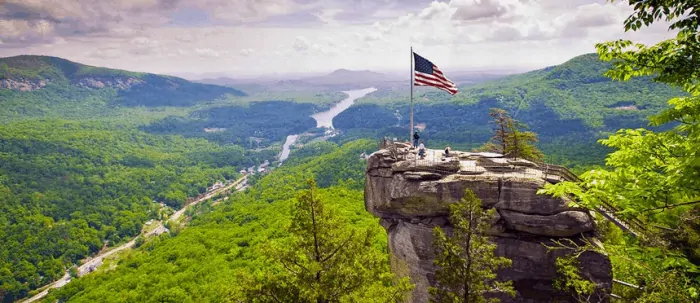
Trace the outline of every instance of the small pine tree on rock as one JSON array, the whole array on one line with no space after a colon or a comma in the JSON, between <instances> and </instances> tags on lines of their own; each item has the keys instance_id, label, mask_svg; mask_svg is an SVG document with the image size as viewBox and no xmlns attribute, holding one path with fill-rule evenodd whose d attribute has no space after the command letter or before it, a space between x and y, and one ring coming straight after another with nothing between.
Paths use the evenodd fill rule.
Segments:
<instances>
[{"instance_id":1,"label":"small pine tree on rock","mask_svg":"<svg viewBox=\"0 0 700 303\"><path fill-rule=\"evenodd\" d=\"M500 153L509 157L538 161L543 158L542 152L533 144L539 141L536 133L528 131L526 125L512 118L505 110L496 108L491 108L489 115L494 119L490 122L494 124L494 133L490 141L483 146L481 150Z\"/></svg>"},{"instance_id":2,"label":"small pine tree on rock","mask_svg":"<svg viewBox=\"0 0 700 303\"><path fill-rule=\"evenodd\" d=\"M490 222L495 215L495 209L484 210L480 199L471 191L467 189L460 202L450 205L450 213L449 222L454 227L450 236L438 227L434 227L435 246L437 257L434 264L439 268L436 272L437 285L428 289L431 296L431 302L447 303L467 302L471 303L500 302L498 298L488 296L489 294L504 293L511 296L515 295L512 285L512 281L505 282L496 280L496 273L498 269L509 267L512 263L511 259L494 256L496 245L490 242L488 237L484 235L490 226Z\"/></svg>"}]
</instances>

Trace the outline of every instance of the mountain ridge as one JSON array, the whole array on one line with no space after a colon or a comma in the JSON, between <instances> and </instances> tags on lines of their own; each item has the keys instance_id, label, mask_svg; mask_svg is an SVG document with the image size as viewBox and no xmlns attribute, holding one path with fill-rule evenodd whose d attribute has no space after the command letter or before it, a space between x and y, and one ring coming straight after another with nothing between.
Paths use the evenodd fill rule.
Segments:
<instances>
[{"instance_id":1,"label":"mountain ridge","mask_svg":"<svg viewBox=\"0 0 700 303\"><path fill-rule=\"evenodd\" d=\"M76 106L107 108L122 106L130 107L189 106L223 97L227 95L247 96L243 91L230 87L192 82L178 77L149 73L145 73L91 66L56 57L29 55L0 58L0 100L13 115L21 117L50 114L54 111L61 111L60 105L70 104ZM25 108L23 115L18 115L17 108ZM4 116L1 111L0 116Z\"/></svg>"}]
</instances>

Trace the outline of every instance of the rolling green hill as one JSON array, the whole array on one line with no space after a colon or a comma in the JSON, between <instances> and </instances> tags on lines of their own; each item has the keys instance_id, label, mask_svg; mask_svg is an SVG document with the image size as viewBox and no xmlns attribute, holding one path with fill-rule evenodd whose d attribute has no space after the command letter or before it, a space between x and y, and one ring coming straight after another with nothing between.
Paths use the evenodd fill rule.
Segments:
<instances>
[{"instance_id":1,"label":"rolling green hill","mask_svg":"<svg viewBox=\"0 0 700 303\"><path fill-rule=\"evenodd\" d=\"M273 159L279 150L263 148L278 143L288 134L304 132L316 126L310 116L319 106L316 102L284 101L243 97L237 89L188 82L178 78L92 67L53 57L20 56L0 59L0 147L0 242L12 244L0 247L0 300L7 303L22 297L63 274L73 263L96 252L108 239L111 246L137 235L142 222L160 216L153 199L178 208L188 196L197 195L214 181L233 177L239 169ZM552 162L571 166L601 164L607 150L595 143L596 139L619 128L646 126L646 116L658 112L672 95L681 95L680 91L643 79L619 84L601 75L608 68L593 55L583 55L561 65L462 88L455 98L433 88L417 88L416 122L426 125L421 134L429 148L450 145L456 149L475 147L487 141L491 133L488 112L491 107L504 107L541 136L540 146ZM408 112L407 89L381 89L336 117L333 124L345 134L331 139L337 142L388 135L402 138L407 136ZM317 161L333 160L303 170L314 175L322 186L342 185L355 198L361 183L340 180L362 180L352 173L363 166L355 161L361 151L371 151L369 142L349 144L337 154L328 145L318 150L324 154ZM280 186L272 192L258 196L254 208L248 208L246 198L224 215L262 210L271 214L262 225L277 221L272 207L287 182L301 180L285 173L269 180ZM137 276L151 268L138 266L170 256L170 252L160 250L154 256L140 251L133 261L117 269L118 275L133 271ZM244 239L224 248L254 255L244 244L249 225L235 231L211 231L229 237L226 233ZM102 281L98 277L74 284L58 294L61 298L74 296L90 283ZM166 240L186 245L212 224L193 229L191 236ZM165 271L155 285L167 289L179 287ZM189 295L194 300L215 298L218 294L203 292ZM252 263L246 261L225 270L230 274ZM345 207L356 207L354 198L345 200ZM130 275L118 287L134 282ZM198 272L193 267L185 270L196 276ZM319 100L334 95L316 95ZM96 292L80 298L89 300ZM212 281L219 288L221 281Z\"/></svg>"},{"instance_id":2,"label":"rolling green hill","mask_svg":"<svg viewBox=\"0 0 700 303\"><path fill-rule=\"evenodd\" d=\"M538 111L538 107L544 106L555 114L547 118L562 120L579 120L591 128L604 129L609 127L616 128L614 120L619 118L645 120L648 115L656 113L666 106L666 102L670 97L682 94L681 90L672 88L667 85L653 82L650 78L633 79L627 82L615 82L602 74L610 68L610 63L601 62L595 54L586 54L574 58L562 64L521 74L508 76L476 85L468 85L460 86L460 93L452 96L434 88L416 88L415 102L419 106L427 106L445 104L453 104L463 106L476 106L485 104L502 107L513 113ZM376 104L399 108L407 102L409 87L399 87L380 90L360 100L357 104Z\"/></svg>"},{"instance_id":3,"label":"rolling green hill","mask_svg":"<svg viewBox=\"0 0 700 303\"><path fill-rule=\"evenodd\" d=\"M382 270L387 270L389 265L386 232L380 226L377 219L364 210L363 197L365 162L358 157L360 153L376 147L376 143L369 140L359 140L340 146L332 146L320 153L301 151L307 157L297 157L295 163L291 163L258 180L249 190L231 195L229 200L215 208L209 202L202 205L195 214L191 225L177 234L165 234L118 261L109 269L77 279L63 287L52 292L43 302L150 302L244 302L239 297L246 278L272 266L263 256L266 244L286 236L284 229L291 219L289 215L294 197L303 187L304 179L313 176L323 188L320 193L321 199L354 227L369 228L376 237L372 241L374 252L381 255L382 263L375 265ZM386 276L376 282L387 283Z\"/></svg>"},{"instance_id":4,"label":"rolling green hill","mask_svg":"<svg viewBox=\"0 0 700 303\"><path fill-rule=\"evenodd\" d=\"M83 122L48 120L17 121L0 125L0 244L0 302L12 302L27 295L31 291L62 276L65 270L78 261L97 252L109 241L110 247L125 242L140 233L142 224L149 219L158 219L163 208L153 201L162 202L173 210L181 207L188 197L197 196L218 180L236 178L238 169L261 163L262 159L273 159L277 150L254 152L232 145L223 146L200 139L185 139L180 136L150 135L131 127L98 121Z\"/></svg>"},{"instance_id":5,"label":"rolling green hill","mask_svg":"<svg viewBox=\"0 0 700 303\"><path fill-rule=\"evenodd\" d=\"M425 125L422 136L431 147L457 146L463 148L476 147L490 138L489 108L498 107L508 110L515 118L528 125L532 130L540 135L541 146L547 154L563 156L553 160L567 165L588 157L584 164L601 164L605 150L594 141L620 128L647 127L647 117L660 111L671 97L683 94L680 90L652 81L648 78L635 79L625 82L615 82L602 75L611 65L599 61L596 54L587 54L571 59L563 64L474 85L461 86L459 94L452 96L435 88L417 87L414 102L416 123ZM408 136L409 105L407 101L410 88L406 86L389 89L382 89L361 99L352 107L335 118L333 123L338 128L359 137L388 135L403 138ZM396 112L402 116L401 121L396 118Z\"/></svg>"},{"instance_id":6,"label":"rolling green hill","mask_svg":"<svg viewBox=\"0 0 700 303\"><path fill-rule=\"evenodd\" d=\"M234 88L190 82L181 78L145 73L140 73L89 66L54 57L21 55L13 57L0 58L0 117L17 119L31 117L59 116L68 117L91 117L110 114L122 107L162 107L167 106L186 107L228 96L242 96L246 94Z\"/></svg>"}]
</instances>

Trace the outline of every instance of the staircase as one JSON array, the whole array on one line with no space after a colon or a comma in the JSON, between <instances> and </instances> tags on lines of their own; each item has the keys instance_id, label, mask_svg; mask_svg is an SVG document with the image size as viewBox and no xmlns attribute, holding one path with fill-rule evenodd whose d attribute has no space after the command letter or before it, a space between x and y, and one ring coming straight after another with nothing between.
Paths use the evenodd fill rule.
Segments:
<instances>
[{"instance_id":1,"label":"staircase","mask_svg":"<svg viewBox=\"0 0 700 303\"><path fill-rule=\"evenodd\" d=\"M385 138L379 141L379 149L386 149L396 161L410 161L414 163L410 170L430 172L445 175L456 173L461 170L459 166L455 167L451 167L448 162L440 161L436 158L436 151L427 149L425 158L419 158L409 149L410 143L397 142L387 138ZM644 236L647 231L643 222L636 218L632 217L623 218L619 215L623 210L605 201L601 200L599 205L594 208L594 210L626 232L635 237ZM554 184L564 181L577 182L581 181L578 176L565 167L541 162L535 162L543 173L529 176L532 177L542 178L547 182Z\"/></svg>"},{"instance_id":2,"label":"staircase","mask_svg":"<svg viewBox=\"0 0 700 303\"><path fill-rule=\"evenodd\" d=\"M594 210L626 232L635 237L638 237L647 231L643 222L636 218L620 218L617 214L621 212L621 209L605 201L600 201L601 203ZM566 168L561 166L549 164L540 164L546 172L546 175L553 175L558 176L561 180L559 181L553 178L545 178L546 181L555 184L561 181L580 182L581 180L574 174Z\"/></svg>"}]
</instances>

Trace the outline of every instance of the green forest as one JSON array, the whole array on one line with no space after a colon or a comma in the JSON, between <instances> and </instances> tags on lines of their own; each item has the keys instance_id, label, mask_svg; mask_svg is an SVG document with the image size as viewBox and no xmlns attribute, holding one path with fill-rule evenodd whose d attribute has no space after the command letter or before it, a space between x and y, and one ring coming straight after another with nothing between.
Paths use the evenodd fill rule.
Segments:
<instances>
[{"instance_id":1,"label":"green forest","mask_svg":"<svg viewBox=\"0 0 700 303\"><path fill-rule=\"evenodd\" d=\"M260 163L275 156L275 151L250 152L233 145L224 146L213 144L203 139L186 139L176 136L153 136L134 129L102 122L79 122L63 120L32 120L5 124L0 129L0 200L0 224L1 228L0 237L0 285L5 303L24 296L30 290L43 285L63 275L64 270L72 264L98 251L108 242L111 247L140 234L142 224L149 219L158 217L161 202L172 208L180 208L188 198L199 195L215 182L236 178L238 169Z\"/></svg>"},{"instance_id":2,"label":"green forest","mask_svg":"<svg viewBox=\"0 0 700 303\"><path fill-rule=\"evenodd\" d=\"M314 145L295 152L293 164L286 164L267 176L255 181L255 185L244 192L233 194L225 204L213 208L205 204L200 207L188 227L175 236L163 235L121 259L115 269L101 274L91 275L76 280L49 295L45 301L51 302L57 299L63 301L68 299L72 302L92 302L96 300L104 302L236 302L245 298L245 279L252 279L271 267L265 250L270 248L265 244L288 236L281 230L292 221L290 215L296 195L305 188L305 179L313 177L321 187L318 194L350 227L369 230L373 236L371 249L383 263L380 267L385 276L377 278L377 283L387 283L388 274L387 243L386 233L373 216L365 211L363 203L364 173L366 162L359 158L360 152L376 148L376 141L360 140L345 144L341 147L318 143L326 146L322 155L312 150L320 150Z\"/></svg>"},{"instance_id":3,"label":"green forest","mask_svg":"<svg viewBox=\"0 0 700 303\"><path fill-rule=\"evenodd\" d=\"M80 261L139 236L145 222L181 208L216 182L240 178L238 170L275 159L284 136L306 132L321 133L310 115L345 97L338 93L296 93L287 97L266 91L254 96L235 88L196 83L174 77L101 68L45 56L0 57L0 80L22 80L22 89L0 89L0 295L0 302L14 302L37 293L40 288L61 277ZM623 26L626 31L643 31L652 24L666 19L678 36L649 46L621 40L596 44L597 53L579 56L556 66L459 88L461 93L453 97L434 89L419 88L416 95L416 120L428 148L466 150L482 148L494 134L491 112L502 111L521 123L513 127L529 145L524 157L564 165L576 172L580 180L546 185L539 193L572 199L573 206L594 210L612 206L617 217L633 223L634 236L596 214L598 243L556 243L575 253L556 261L561 276L554 286L575 295L579 302L590 302L597 286L580 274L576 257L593 249L611 258L614 278L637 287L613 284L613 294L629 302L698 302L700 298L700 156L700 21L694 1L638 1ZM377 151L378 138L407 136L407 89L382 89L362 99L333 119L341 135L294 149L288 162L267 174L248 177L248 188L216 201L209 200L188 210L183 225L171 226L171 232L147 239L139 238L138 244L96 271L49 292L43 302L404 302L413 284L391 271L386 231L364 207L366 161L359 154ZM494 246L482 235L487 221L471 222L467 215L476 214L490 221L495 214L486 212L467 191L465 200L451 208L453 220L461 224L454 238L434 229L442 254L437 262L447 267L482 263L474 288L454 279L471 279L471 274L437 271L436 302L464 302L454 294L458 290L476 302L485 302L483 292L513 292L509 284L496 281L494 270L508 266L509 261L493 257ZM483 260L468 259L456 240L473 238Z\"/></svg>"},{"instance_id":4,"label":"green forest","mask_svg":"<svg viewBox=\"0 0 700 303\"><path fill-rule=\"evenodd\" d=\"M199 195L215 182L236 179L239 170L276 159L280 142L288 134L315 128L315 121L310 117L318 108L311 102L319 101L319 108L342 98L344 94L316 94L311 100L271 101L250 96L232 88L194 83L179 78L93 67L53 57L37 56L0 57L0 79L18 80L33 88L28 90L0 89L0 117L3 122L0 126L0 227L0 297L2 302L12 302L59 278L73 265L105 248L115 247L137 236L146 220L162 218L162 203L170 210L180 208L192 197ZM229 128L224 132L205 132L204 128Z\"/></svg>"},{"instance_id":5,"label":"green forest","mask_svg":"<svg viewBox=\"0 0 700 303\"><path fill-rule=\"evenodd\" d=\"M426 145L435 148L453 147L467 150L479 146L490 137L489 111L492 107L505 109L539 135L539 146L548 156L547 161L553 163L581 169L591 165L602 165L605 154L611 151L595 142L621 128L648 127L648 115L656 114L666 107L666 100L684 94L682 90L663 83L654 82L649 76L631 79L627 82L613 81L603 75L612 65L599 59L597 54L586 54L574 58L560 65L477 84L459 86L460 92L453 96L434 89L417 87L414 99L414 118L417 124L426 124L419 131ZM354 106L336 116L333 122L336 127L355 137L378 137L385 136L406 138L410 108L408 103L410 87L384 88L358 100ZM401 122L397 119L396 112L402 116Z\"/></svg>"}]
</instances>

